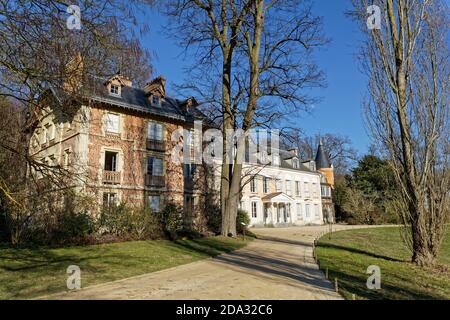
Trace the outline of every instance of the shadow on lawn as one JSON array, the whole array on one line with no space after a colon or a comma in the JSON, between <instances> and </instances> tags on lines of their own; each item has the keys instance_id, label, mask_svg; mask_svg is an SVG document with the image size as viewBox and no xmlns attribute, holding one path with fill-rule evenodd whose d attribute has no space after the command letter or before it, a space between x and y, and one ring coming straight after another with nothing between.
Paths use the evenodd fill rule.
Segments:
<instances>
[{"instance_id":1,"label":"shadow on lawn","mask_svg":"<svg viewBox=\"0 0 450 320\"><path fill-rule=\"evenodd\" d=\"M328 248L342 250L350 252L364 255L393 262L407 262L406 260L396 259L398 258L393 258L388 256L382 255L367 251L351 247L321 242L317 246L323 248Z\"/></svg>"},{"instance_id":2,"label":"shadow on lawn","mask_svg":"<svg viewBox=\"0 0 450 320\"><path fill-rule=\"evenodd\" d=\"M406 287L400 287L396 285L387 284L382 281L380 290L369 290L366 285L367 278L365 274L360 277L354 276L333 270L329 275L331 280L337 278L339 281L340 292L345 291L350 295L346 298L351 298L352 293L356 295L357 299L382 300L435 300L448 299L448 297L441 295L412 290Z\"/></svg>"}]
</instances>

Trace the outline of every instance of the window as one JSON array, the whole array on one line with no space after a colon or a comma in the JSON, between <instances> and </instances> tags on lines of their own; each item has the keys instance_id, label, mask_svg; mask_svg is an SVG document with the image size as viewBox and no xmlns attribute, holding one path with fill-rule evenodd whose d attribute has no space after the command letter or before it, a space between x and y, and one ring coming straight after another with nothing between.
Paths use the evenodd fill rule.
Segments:
<instances>
[{"instance_id":1,"label":"window","mask_svg":"<svg viewBox=\"0 0 450 320\"><path fill-rule=\"evenodd\" d=\"M291 182L290 180L286 180L286 193L289 195L291 195Z\"/></svg>"},{"instance_id":2,"label":"window","mask_svg":"<svg viewBox=\"0 0 450 320\"><path fill-rule=\"evenodd\" d=\"M297 220L303 220L303 217L301 207L302 207L300 203L297 203L296 206L297 216Z\"/></svg>"},{"instance_id":3,"label":"window","mask_svg":"<svg viewBox=\"0 0 450 320\"><path fill-rule=\"evenodd\" d=\"M256 193L257 191L257 186L256 179L255 177L253 178L252 179L250 183L250 189L252 193Z\"/></svg>"},{"instance_id":4,"label":"window","mask_svg":"<svg viewBox=\"0 0 450 320\"><path fill-rule=\"evenodd\" d=\"M317 205L314 205L314 210L315 218L318 219L320 218L319 205L315 204Z\"/></svg>"},{"instance_id":5,"label":"window","mask_svg":"<svg viewBox=\"0 0 450 320\"><path fill-rule=\"evenodd\" d=\"M150 122L148 125L148 139L152 140L161 141L163 140L163 125L159 123Z\"/></svg>"},{"instance_id":6,"label":"window","mask_svg":"<svg viewBox=\"0 0 450 320\"><path fill-rule=\"evenodd\" d=\"M106 122L106 131L109 133L119 133L119 115L117 114L108 113L107 115Z\"/></svg>"},{"instance_id":7,"label":"window","mask_svg":"<svg viewBox=\"0 0 450 320\"><path fill-rule=\"evenodd\" d=\"M310 204L306 204L305 207L305 214L306 218L310 218Z\"/></svg>"},{"instance_id":8,"label":"window","mask_svg":"<svg viewBox=\"0 0 450 320\"><path fill-rule=\"evenodd\" d=\"M120 87L117 85L115 85L111 84L110 89L110 94L113 95L119 96L120 94Z\"/></svg>"},{"instance_id":9,"label":"window","mask_svg":"<svg viewBox=\"0 0 450 320\"><path fill-rule=\"evenodd\" d=\"M160 97L158 96L153 95L152 98L152 104L158 106L160 105Z\"/></svg>"},{"instance_id":10,"label":"window","mask_svg":"<svg viewBox=\"0 0 450 320\"><path fill-rule=\"evenodd\" d=\"M151 175L152 176L162 176L163 174L163 160L160 158L153 157L149 157L147 160L147 174Z\"/></svg>"},{"instance_id":11,"label":"window","mask_svg":"<svg viewBox=\"0 0 450 320\"><path fill-rule=\"evenodd\" d=\"M263 179L263 191L266 195L269 191L269 178L265 177Z\"/></svg>"},{"instance_id":12,"label":"window","mask_svg":"<svg viewBox=\"0 0 450 320\"><path fill-rule=\"evenodd\" d=\"M257 218L257 202L252 202L252 218Z\"/></svg>"},{"instance_id":13,"label":"window","mask_svg":"<svg viewBox=\"0 0 450 320\"><path fill-rule=\"evenodd\" d=\"M321 189L321 193L322 197L331 197L331 190L329 186L323 186L322 184Z\"/></svg>"},{"instance_id":14,"label":"window","mask_svg":"<svg viewBox=\"0 0 450 320\"><path fill-rule=\"evenodd\" d=\"M306 196L309 196L309 192L310 192L309 188L309 184L308 182L304 182L304 191Z\"/></svg>"},{"instance_id":15,"label":"window","mask_svg":"<svg viewBox=\"0 0 450 320\"><path fill-rule=\"evenodd\" d=\"M316 171L316 168L315 163L316 162L312 161L310 163L310 170L312 171Z\"/></svg>"},{"instance_id":16,"label":"window","mask_svg":"<svg viewBox=\"0 0 450 320\"><path fill-rule=\"evenodd\" d=\"M156 213L160 211L161 197L158 195L152 195L148 197L148 205L152 212L156 212Z\"/></svg>"},{"instance_id":17,"label":"window","mask_svg":"<svg viewBox=\"0 0 450 320\"><path fill-rule=\"evenodd\" d=\"M187 178L193 178L195 175L196 169L196 165L191 163L186 163L188 164L184 164L184 177Z\"/></svg>"},{"instance_id":18,"label":"window","mask_svg":"<svg viewBox=\"0 0 450 320\"><path fill-rule=\"evenodd\" d=\"M113 171L113 172L117 171L118 167L117 162L118 164L118 153L116 152L112 152L106 151L105 154L104 170L107 171Z\"/></svg>"},{"instance_id":19,"label":"window","mask_svg":"<svg viewBox=\"0 0 450 320\"><path fill-rule=\"evenodd\" d=\"M300 196L300 181L296 181L295 184L296 192L296 196Z\"/></svg>"},{"instance_id":20,"label":"window","mask_svg":"<svg viewBox=\"0 0 450 320\"><path fill-rule=\"evenodd\" d=\"M184 201L184 207L185 211L192 213L195 209L196 202L197 198L193 196L189 195L186 195Z\"/></svg>"},{"instance_id":21,"label":"window","mask_svg":"<svg viewBox=\"0 0 450 320\"><path fill-rule=\"evenodd\" d=\"M299 160L295 158L293 160L293 167L294 169L298 169L299 167Z\"/></svg>"},{"instance_id":22,"label":"window","mask_svg":"<svg viewBox=\"0 0 450 320\"><path fill-rule=\"evenodd\" d=\"M318 192L317 183L313 183L312 186L313 195L316 199L318 196Z\"/></svg>"},{"instance_id":23,"label":"window","mask_svg":"<svg viewBox=\"0 0 450 320\"><path fill-rule=\"evenodd\" d=\"M282 181L280 179L276 179L276 192L282 192Z\"/></svg>"},{"instance_id":24,"label":"window","mask_svg":"<svg viewBox=\"0 0 450 320\"><path fill-rule=\"evenodd\" d=\"M291 215L291 206L288 202L288 204L286 204L286 217L290 219Z\"/></svg>"},{"instance_id":25,"label":"window","mask_svg":"<svg viewBox=\"0 0 450 320\"><path fill-rule=\"evenodd\" d=\"M46 144L49 140L49 125L45 125L43 129L42 144Z\"/></svg>"},{"instance_id":26,"label":"window","mask_svg":"<svg viewBox=\"0 0 450 320\"><path fill-rule=\"evenodd\" d=\"M116 193L103 193L103 206L106 208L108 208L116 204L117 197Z\"/></svg>"},{"instance_id":27,"label":"window","mask_svg":"<svg viewBox=\"0 0 450 320\"><path fill-rule=\"evenodd\" d=\"M54 140L56 135L56 128L54 124L53 123L49 125L49 140Z\"/></svg>"},{"instance_id":28,"label":"window","mask_svg":"<svg viewBox=\"0 0 450 320\"><path fill-rule=\"evenodd\" d=\"M70 151L71 150L67 149L64 151L63 166L67 168L69 166L70 162Z\"/></svg>"}]
</instances>

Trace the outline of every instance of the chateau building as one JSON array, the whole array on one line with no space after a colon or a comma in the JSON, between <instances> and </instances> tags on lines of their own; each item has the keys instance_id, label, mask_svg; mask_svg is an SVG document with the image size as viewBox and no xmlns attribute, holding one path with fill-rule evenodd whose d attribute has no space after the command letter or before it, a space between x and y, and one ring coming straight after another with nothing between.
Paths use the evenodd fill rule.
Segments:
<instances>
[{"instance_id":1,"label":"chateau building","mask_svg":"<svg viewBox=\"0 0 450 320\"><path fill-rule=\"evenodd\" d=\"M271 165L260 166L256 175L249 178L247 183L243 186L242 197L240 207L249 213L251 225L256 226L283 226L298 225L321 224L334 221L333 206L331 195L334 181L333 169L329 162L321 143L315 161L303 161L299 158L297 149L287 150L281 150L271 155ZM246 164L243 172L254 170L254 165Z\"/></svg>"},{"instance_id":2,"label":"chateau building","mask_svg":"<svg viewBox=\"0 0 450 320\"><path fill-rule=\"evenodd\" d=\"M205 193L205 184L198 181L203 178L202 169L192 164L174 163L172 159L172 150L182 142L182 137L174 142L171 138L174 132L193 131L195 120L205 120L203 114L197 110L197 103L194 98L179 100L165 95L165 78L159 77L148 83L143 89L135 88L127 78L118 74L100 83L81 106L76 106L69 112L53 107L58 99L48 99L48 105L44 106L38 120L38 124L31 138L31 154L48 165L59 165L70 169L80 192L87 192L97 197L99 203L105 205L122 202L138 205L146 205L154 211L160 211L165 203L172 202L185 208L188 215L195 215Z\"/></svg>"},{"instance_id":3,"label":"chateau building","mask_svg":"<svg viewBox=\"0 0 450 320\"><path fill-rule=\"evenodd\" d=\"M121 202L133 205L150 207L154 212L160 211L166 203L174 203L185 208L185 219L201 230L208 201L218 199L219 187L207 173L209 169L204 165L194 164L196 139L191 139L188 152L191 156L191 163L178 162L173 159L174 150L185 154L183 138L183 132L193 132L195 120L202 121L204 131L213 126L199 109L194 98L180 100L166 95L165 78L159 77L147 83L143 89L134 87L131 80L117 73L109 79L98 81L94 89L81 103L69 111L54 107L58 100L58 93L52 92L52 99L46 99L30 142L31 154L43 163L63 167L72 173L77 190L91 195L105 206ZM301 161L296 150L285 151L280 150L278 158L271 159L273 165L262 167L249 183L243 186L241 208L249 212L252 226L321 224L333 220L333 204L331 198L331 191L333 187L333 168L320 144L315 161ZM244 169L251 169L256 166L246 163Z\"/></svg>"}]
</instances>

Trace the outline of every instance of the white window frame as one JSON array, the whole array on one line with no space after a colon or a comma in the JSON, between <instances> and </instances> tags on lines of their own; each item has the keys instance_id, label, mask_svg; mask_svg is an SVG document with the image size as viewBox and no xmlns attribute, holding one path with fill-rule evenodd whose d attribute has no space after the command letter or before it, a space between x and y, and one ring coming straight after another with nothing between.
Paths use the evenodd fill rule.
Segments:
<instances>
[{"instance_id":1,"label":"white window frame","mask_svg":"<svg viewBox=\"0 0 450 320\"><path fill-rule=\"evenodd\" d=\"M305 216L306 218L310 218L311 216L310 204L305 204Z\"/></svg>"},{"instance_id":2,"label":"white window frame","mask_svg":"<svg viewBox=\"0 0 450 320\"><path fill-rule=\"evenodd\" d=\"M254 201L252 201L251 206L251 214L253 219L257 219L258 215L258 202Z\"/></svg>"},{"instance_id":3,"label":"white window frame","mask_svg":"<svg viewBox=\"0 0 450 320\"><path fill-rule=\"evenodd\" d=\"M318 204L315 204L314 207L314 215L316 219L319 219L320 217L320 209Z\"/></svg>"},{"instance_id":4,"label":"white window frame","mask_svg":"<svg viewBox=\"0 0 450 320\"><path fill-rule=\"evenodd\" d=\"M303 220L302 205L301 203L296 203L297 219L298 220Z\"/></svg>"},{"instance_id":5,"label":"white window frame","mask_svg":"<svg viewBox=\"0 0 450 320\"><path fill-rule=\"evenodd\" d=\"M276 187L276 192L282 192L282 180L280 179L276 179L276 183L275 181Z\"/></svg>"},{"instance_id":6,"label":"white window frame","mask_svg":"<svg viewBox=\"0 0 450 320\"><path fill-rule=\"evenodd\" d=\"M291 195L292 195L292 184L291 180L287 180L285 181L286 189L286 194Z\"/></svg>"},{"instance_id":7,"label":"white window frame","mask_svg":"<svg viewBox=\"0 0 450 320\"><path fill-rule=\"evenodd\" d=\"M250 182L250 192L253 193L257 193L257 184L256 177L253 177Z\"/></svg>"},{"instance_id":8,"label":"white window frame","mask_svg":"<svg viewBox=\"0 0 450 320\"><path fill-rule=\"evenodd\" d=\"M263 179L263 193L266 194L269 192L269 178L265 177Z\"/></svg>"},{"instance_id":9,"label":"white window frame","mask_svg":"<svg viewBox=\"0 0 450 320\"><path fill-rule=\"evenodd\" d=\"M116 84L110 84L110 87L109 94L113 96L121 96L121 86ZM117 90L113 90L113 88L117 88Z\"/></svg>"},{"instance_id":10,"label":"white window frame","mask_svg":"<svg viewBox=\"0 0 450 320\"><path fill-rule=\"evenodd\" d=\"M158 177L164 176L164 161L162 158L153 156L149 156L147 159L147 166L146 171L147 169L147 174L150 174L150 172L148 172L148 162L150 158L152 158L154 159L152 165L152 176L160 176ZM157 162L161 164L160 171L155 173L160 173L159 175L154 173L156 172L154 171L159 171L154 169L159 168L155 165ZM159 160L157 161L154 160Z\"/></svg>"},{"instance_id":11,"label":"white window frame","mask_svg":"<svg viewBox=\"0 0 450 320\"><path fill-rule=\"evenodd\" d=\"M106 126L105 131L108 133L119 134L120 132L120 115L115 113L107 113L106 116ZM117 120L117 124L112 121L115 117Z\"/></svg>"},{"instance_id":12,"label":"white window frame","mask_svg":"<svg viewBox=\"0 0 450 320\"><path fill-rule=\"evenodd\" d=\"M152 210L153 213L159 213L161 209L161 196L159 195L149 195L148 198L148 208ZM154 204L153 199L158 199L157 207L154 207Z\"/></svg>"},{"instance_id":13,"label":"white window frame","mask_svg":"<svg viewBox=\"0 0 450 320\"><path fill-rule=\"evenodd\" d=\"M300 196L301 194L301 181L295 181L295 188L296 196Z\"/></svg>"},{"instance_id":14,"label":"white window frame","mask_svg":"<svg viewBox=\"0 0 450 320\"><path fill-rule=\"evenodd\" d=\"M153 95L152 94L151 100L151 104L155 106L160 106L161 104L161 98L159 96ZM156 102L155 100L156 98Z\"/></svg>"},{"instance_id":15,"label":"white window frame","mask_svg":"<svg viewBox=\"0 0 450 320\"><path fill-rule=\"evenodd\" d=\"M147 136L149 140L162 141L164 140L164 136L163 138L164 133L164 129L163 124L156 122L155 122L152 121L148 123L148 134ZM159 129L160 127L160 131Z\"/></svg>"}]
</instances>

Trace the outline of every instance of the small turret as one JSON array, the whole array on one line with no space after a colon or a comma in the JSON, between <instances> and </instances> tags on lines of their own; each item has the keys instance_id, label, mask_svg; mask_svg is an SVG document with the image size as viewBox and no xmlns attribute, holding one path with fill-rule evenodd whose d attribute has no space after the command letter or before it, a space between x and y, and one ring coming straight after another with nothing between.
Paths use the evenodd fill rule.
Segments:
<instances>
[{"instance_id":1,"label":"small turret","mask_svg":"<svg viewBox=\"0 0 450 320\"><path fill-rule=\"evenodd\" d=\"M317 170L324 174L327 180L327 183L331 185L332 188L334 188L334 169L325 150L323 145L322 140L320 140L315 160Z\"/></svg>"}]
</instances>

